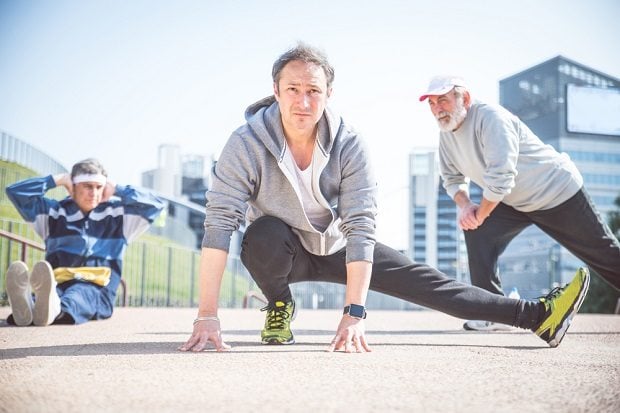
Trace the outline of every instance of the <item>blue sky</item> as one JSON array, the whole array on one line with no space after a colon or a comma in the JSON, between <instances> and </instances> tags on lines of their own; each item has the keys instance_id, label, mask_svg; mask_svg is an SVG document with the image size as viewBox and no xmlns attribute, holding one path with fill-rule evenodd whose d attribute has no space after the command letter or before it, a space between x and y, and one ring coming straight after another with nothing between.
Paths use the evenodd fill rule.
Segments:
<instances>
[{"instance_id":1,"label":"blue sky","mask_svg":"<svg viewBox=\"0 0 620 413\"><path fill-rule=\"evenodd\" d=\"M68 167L87 156L99 157L117 182L140 184L140 172L156 167L158 144L177 143L183 152L217 156L230 133L242 124L245 107L272 92L270 68L277 56L301 39L325 50L337 72L331 105L364 136L371 150L379 184L378 239L396 248L406 248L408 153L415 147L436 147L437 130L426 105L416 99L432 75L450 73L465 76L476 98L498 103L498 81L559 54L619 78L620 2L616 0L428 1L354 1L316 0L312 2L281 1L113 0L0 0L0 128L43 150Z\"/></svg>"}]
</instances>

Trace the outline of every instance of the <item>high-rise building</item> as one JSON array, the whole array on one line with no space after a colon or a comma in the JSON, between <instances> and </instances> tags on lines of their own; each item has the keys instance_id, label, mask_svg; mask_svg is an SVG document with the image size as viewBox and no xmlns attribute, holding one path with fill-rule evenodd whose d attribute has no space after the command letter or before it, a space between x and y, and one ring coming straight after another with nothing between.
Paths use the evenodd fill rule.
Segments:
<instances>
[{"instance_id":1,"label":"high-rise building","mask_svg":"<svg viewBox=\"0 0 620 413\"><path fill-rule=\"evenodd\" d=\"M469 282L469 274L467 256L463 233L457 224L457 206L444 189L439 175L438 156L436 149L417 149L410 154L409 163L409 196L410 200L409 229L409 255L414 261L429 264L449 276L459 281ZM475 202L479 202L481 197L481 188L472 183L470 187L470 197Z\"/></svg>"},{"instance_id":2,"label":"high-rise building","mask_svg":"<svg viewBox=\"0 0 620 413\"><path fill-rule=\"evenodd\" d=\"M171 197L178 197L181 195L182 177L182 171L180 149L179 145L167 144L163 144L158 147L158 165L156 169L146 171L142 173L142 185L147 188L153 189L159 193Z\"/></svg>"},{"instance_id":3,"label":"high-rise building","mask_svg":"<svg viewBox=\"0 0 620 413\"><path fill-rule=\"evenodd\" d=\"M433 149L418 149L409 155L409 203L410 207L409 222L409 255L414 261L426 263L437 268L437 235L438 231L437 220L437 205L438 193L437 188L439 181L437 151Z\"/></svg>"},{"instance_id":4,"label":"high-rise building","mask_svg":"<svg viewBox=\"0 0 620 413\"><path fill-rule=\"evenodd\" d=\"M208 187L210 179L210 171L214 161L200 155L182 155L179 145L169 144L159 145L158 152L158 164L157 168L142 173L142 186L155 190L160 196L164 196L169 201L167 211L170 220L174 220L177 224L161 230L166 236L176 239L183 239L185 244L193 248L200 248L204 230L203 225L205 213L205 193ZM186 236L191 232L193 236Z\"/></svg>"},{"instance_id":5,"label":"high-rise building","mask_svg":"<svg viewBox=\"0 0 620 413\"><path fill-rule=\"evenodd\" d=\"M620 79L613 77L561 56L558 56L500 81L500 104L519 117L544 142L551 145L558 151L567 153L577 166L584 178L584 184L602 216L606 220L608 212L615 208L614 201L620 194ZM536 227L530 227L511 243L500 261L500 269L503 281L526 284L532 293L547 289L552 285L569 282L577 267L584 264Z\"/></svg>"},{"instance_id":6,"label":"high-rise building","mask_svg":"<svg viewBox=\"0 0 620 413\"><path fill-rule=\"evenodd\" d=\"M190 154L182 156L181 160L182 168L182 195L189 201L197 205L202 209L200 212L194 211L189 211L189 225L196 234L196 247L200 249L204 232L204 222L205 216L204 212L206 201L206 192L210 185L211 173L211 169L215 163L214 160L201 155Z\"/></svg>"}]
</instances>

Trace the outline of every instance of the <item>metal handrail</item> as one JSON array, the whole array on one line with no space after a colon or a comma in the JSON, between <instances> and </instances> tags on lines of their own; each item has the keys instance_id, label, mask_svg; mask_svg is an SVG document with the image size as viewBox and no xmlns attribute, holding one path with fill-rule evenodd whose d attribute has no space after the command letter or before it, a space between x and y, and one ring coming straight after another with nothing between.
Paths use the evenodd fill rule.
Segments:
<instances>
[{"instance_id":1,"label":"metal handrail","mask_svg":"<svg viewBox=\"0 0 620 413\"><path fill-rule=\"evenodd\" d=\"M4 230L0 229L0 236L4 237L22 244L21 260L25 262L26 258L27 246L32 247L40 251L45 251L45 247L43 244L37 243L33 241L23 237Z\"/></svg>"},{"instance_id":2,"label":"metal handrail","mask_svg":"<svg viewBox=\"0 0 620 413\"><path fill-rule=\"evenodd\" d=\"M22 245L21 256L21 260L25 262L27 254L27 248L31 247L40 251L45 251L45 246L42 244L33 241L21 236L12 233L4 230L0 229L0 236L19 243ZM122 306L127 306L127 288L125 280L121 278L120 283L122 290L122 298L121 302Z\"/></svg>"},{"instance_id":3,"label":"metal handrail","mask_svg":"<svg viewBox=\"0 0 620 413\"><path fill-rule=\"evenodd\" d=\"M246 293L243 299L242 308L246 309L247 307L248 309L251 299L255 299L265 304L268 304L268 301L264 295L258 291L251 290Z\"/></svg>"}]
</instances>

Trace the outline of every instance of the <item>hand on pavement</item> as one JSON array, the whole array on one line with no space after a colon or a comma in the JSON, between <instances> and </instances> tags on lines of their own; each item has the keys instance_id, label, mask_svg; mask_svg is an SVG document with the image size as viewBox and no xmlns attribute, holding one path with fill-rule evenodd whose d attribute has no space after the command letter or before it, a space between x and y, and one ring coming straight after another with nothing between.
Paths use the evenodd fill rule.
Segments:
<instances>
[{"instance_id":1,"label":"hand on pavement","mask_svg":"<svg viewBox=\"0 0 620 413\"><path fill-rule=\"evenodd\" d=\"M328 352L332 352L336 350L343 350L348 353L357 352L357 353L370 352L372 351L368 345L365 338L365 331L364 320L355 318L345 314L340 321L337 331L327 350Z\"/></svg>"},{"instance_id":2,"label":"hand on pavement","mask_svg":"<svg viewBox=\"0 0 620 413\"><path fill-rule=\"evenodd\" d=\"M178 350L183 351L190 351L199 352L203 350L207 347L208 342L212 342L217 352L231 350L231 347L222 340L220 324L216 318L212 320L203 320L195 322L193 329L193 333L186 343L179 347Z\"/></svg>"}]
</instances>

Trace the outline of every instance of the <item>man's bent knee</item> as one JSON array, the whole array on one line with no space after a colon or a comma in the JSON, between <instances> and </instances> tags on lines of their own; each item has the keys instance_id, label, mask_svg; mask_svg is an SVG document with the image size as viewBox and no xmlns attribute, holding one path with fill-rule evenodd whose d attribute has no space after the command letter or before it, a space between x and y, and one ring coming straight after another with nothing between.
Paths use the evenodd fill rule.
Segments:
<instances>
[{"instance_id":1,"label":"man's bent knee","mask_svg":"<svg viewBox=\"0 0 620 413\"><path fill-rule=\"evenodd\" d=\"M281 254L282 248L290 237L291 233L290 227L281 220L271 216L263 216L254 221L246 230L243 238L242 247L242 252L241 257L243 262L250 253L254 256L261 256L266 257L274 253Z\"/></svg>"}]
</instances>

